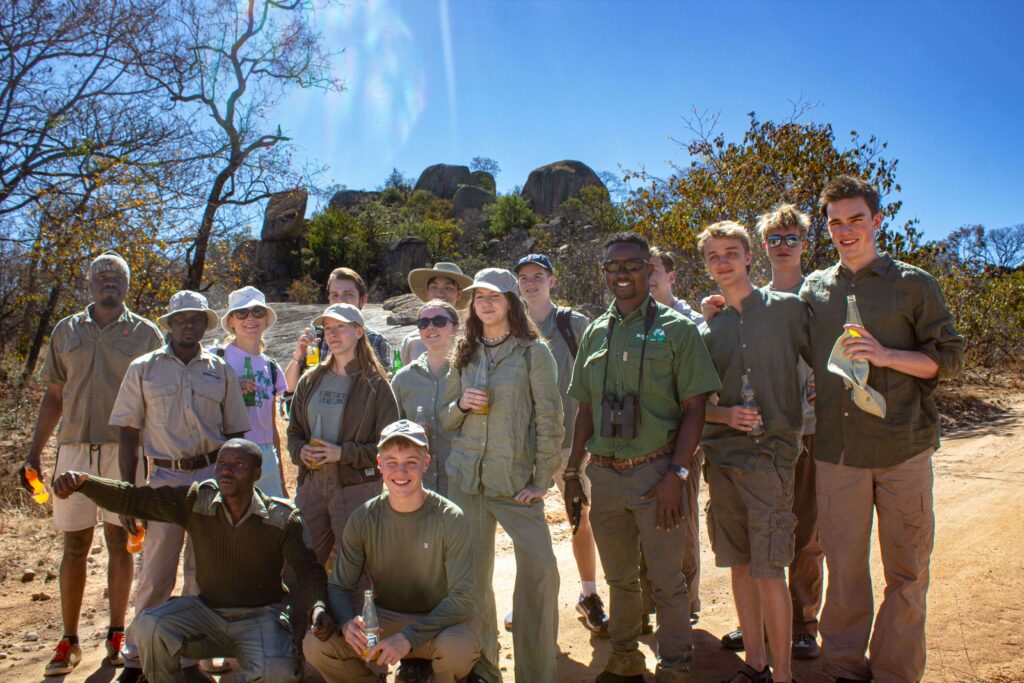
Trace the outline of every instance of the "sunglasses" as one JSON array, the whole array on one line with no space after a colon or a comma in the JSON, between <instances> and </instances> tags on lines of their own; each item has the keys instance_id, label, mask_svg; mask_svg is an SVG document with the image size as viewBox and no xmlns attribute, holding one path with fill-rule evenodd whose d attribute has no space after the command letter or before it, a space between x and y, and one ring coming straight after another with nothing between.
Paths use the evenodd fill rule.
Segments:
<instances>
[{"instance_id":1,"label":"sunglasses","mask_svg":"<svg viewBox=\"0 0 1024 683\"><path fill-rule=\"evenodd\" d=\"M443 315L438 315L433 317L423 318L419 318L416 323L418 329L423 330L427 329L431 325L438 328L443 328L449 323L454 324L454 321L450 317Z\"/></svg>"},{"instance_id":2,"label":"sunglasses","mask_svg":"<svg viewBox=\"0 0 1024 683\"><path fill-rule=\"evenodd\" d=\"M266 317L267 311L263 308L256 307L248 309L240 309L232 312L232 315L239 320L246 320L250 315L255 319L262 319Z\"/></svg>"},{"instance_id":3,"label":"sunglasses","mask_svg":"<svg viewBox=\"0 0 1024 683\"><path fill-rule=\"evenodd\" d=\"M765 238L765 240L769 247L774 248L778 248L784 242L787 247L795 248L799 246L802 241L801 235L772 235Z\"/></svg>"},{"instance_id":4,"label":"sunglasses","mask_svg":"<svg viewBox=\"0 0 1024 683\"><path fill-rule=\"evenodd\" d=\"M605 273L615 273L626 272L630 273L640 271L649 265L649 260L641 258L632 258L620 260L605 260L602 265L602 268Z\"/></svg>"}]
</instances>

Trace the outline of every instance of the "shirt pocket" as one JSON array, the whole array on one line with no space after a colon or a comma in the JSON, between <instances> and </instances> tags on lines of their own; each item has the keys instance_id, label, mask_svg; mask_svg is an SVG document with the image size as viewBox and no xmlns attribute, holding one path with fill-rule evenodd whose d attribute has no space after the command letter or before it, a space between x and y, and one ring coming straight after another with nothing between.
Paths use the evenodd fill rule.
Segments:
<instances>
[{"instance_id":1,"label":"shirt pocket","mask_svg":"<svg viewBox=\"0 0 1024 683\"><path fill-rule=\"evenodd\" d=\"M124 367L126 368L129 363L135 359L147 353L151 350L150 342L151 338L137 334L120 337L114 340L111 344L124 359Z\"/></svg>"},{"instance_id":2,"label":"shirt pocket","mask_svg":"<svg viewBox=\"0 0 1024 683\"><path fill-rule=\"evenodd\" d=\"M222 408L226 395L226 383L222 380L216 380L204 377L195 381L193 391L193 406L196 413L201 422L218 430L222 429L223 423Z\"/></svg>"},{"instance_id":3,"label":"shirt pocket","mask_svg":"<svg viewBox=\"0 0 1024 683\"><path fill-rule=\"evenodd\" d=\"M180 389L180 385L176 382L147 381L143 381L143 394L146 406L146 411L145 422L152 425L167 425L174 410Z\"/></svg>"},{"instance_id":4,"label":"shirt pocket","mask_svg":"<svg viewBox=\"0 0 1024 683\"><path fill-rule=\"evenodd\" d=\"M649 341L647 347L643 352L644 358L644 366L643 370L645 379L643 393L651 393L651 388L664 385L667 380L672 381L672 349L659 343L652 345Z\"/></svg>"},{"instance_id":5,"label":"shirt pocket","mask_svg":"<svg viewBox=\"0 0 1024 683\"><path fill-rule=\"evenodd\" d=\"M591 354L586 359L583 366L584 376L591 392L600 392L595 402L600 402L600 395L603 395L605 389L602 385L604 378L608 355L607 345Z\"/></svg>"}]
</instances>

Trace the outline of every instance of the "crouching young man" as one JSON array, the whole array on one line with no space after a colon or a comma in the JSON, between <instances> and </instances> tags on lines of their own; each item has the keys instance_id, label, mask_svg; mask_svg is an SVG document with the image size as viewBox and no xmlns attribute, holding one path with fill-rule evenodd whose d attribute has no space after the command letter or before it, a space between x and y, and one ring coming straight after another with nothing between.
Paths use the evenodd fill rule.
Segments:
<instances>
[{"instance_id":1,"label":"crouching young man","mask_svg":"<svg viewBox=\"0 0 1024 683\"><path fill-rule=\"evenodd\" d=\"M698 238L698 244L709 272L724 294L725 308L701 327L701 333L723 385L720 394L707 405L702 443L707 457L706 473L710 494L707 523L717 566L731 568L734 599L746 647L746 666L732 679L733 683L791 681L792 608L785 571L793 559L797 519L793 511L794 465L799 454L803 420L802 399L804 386L798 371L798 360L810 358L807 309L796 295L752 287L748 274L752 252L746 228L729 221L709 225ZM763 640L766 630L774 672L769 668Z\"/></svg>"},{"instance_id":2,"label":"crouching young man","mask_svg":"<svg viewBox=\"0 0 1024 683\"><path fill-rule=\"evenodd\" d=\"M378 462L387 489L355 511L346 524L339 554L328 586L329 610L341 626L340 631L314 627L303 643L304 657L329 682L376 683L390 665L401 662L398 680L432 680L436 683L453 683L469 675L480 654L479 632L481 627L472 602L474 576L467 521L459 507L421 484L430 462L427 435L419 424L401 419L384 428L378 444ZM364 624L351 598L364 571L371 577L382 639L362 656L368 642ZM321 613L314 610L314 622Z\"/></svg>"},{"instance_id":3,"label":"crouching young man","mask_svg":"<svg viewBox=\"0 0 1024 683\"><path fill-rule=\"evenodd\" d=\"M226 442L218 450L213 479L177 487L141 488L75 471L65 472L53 483L57 497L66 498L77 490L103 508L127 516L183 526L193 541L199 595L178 597L140 613L130 628L138 646L144 675L152 683L184 681L180 658L235 657L249 682L290 683L300 680L301 670L283 608L288 594L280 577L286 560L297 575L298 606L315 606L314 625L323 630L335 630L329 614L322 609L326 598L326 577L311 547L306 544L300 511L283 499L269 498L253 487L262 474L262 452L257 444L237 437Z\"/></svg>"}]
</instances>

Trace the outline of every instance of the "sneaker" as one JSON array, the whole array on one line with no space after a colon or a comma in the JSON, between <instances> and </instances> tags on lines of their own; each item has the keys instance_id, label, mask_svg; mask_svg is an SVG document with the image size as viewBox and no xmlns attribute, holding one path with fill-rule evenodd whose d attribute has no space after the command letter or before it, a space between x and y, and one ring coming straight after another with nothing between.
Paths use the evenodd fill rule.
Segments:
<instances>
[{"instance_id":1,"label":"sneaker","mask_svg":"<svg viewBox=\"0 0 1024 683\"><path fill-rule=\"evenodd\" d=\"M119 631L113 631L110 638L105 641L106 656L104 662L108 665L114 667L119 667L124 665L124 659L120 649L123 647L125 635L123 630Z\"/></svg>"},{"instance_id":2,"label":"sneaker","mask_svg":"<svg viewBox=\"0 0 1024 683\"><path fill-rule=\"evenodd\" d=\"M608 617L604 609L603 603L599 595L595 594L587 596L581 595L576 605L576 611L583 617L585 626L591 631L595 633L600 633L607 630L608 622Z\"/></svg>"},{"instance_id":3,"label":"sneaker","mask_svg":"<svg viewBox=\"0 0 1024 683\"><path fill-rule=\"evenodd\" d=\"M727 634L721 638L721 644L727 649L733 651L743 651L744 647L742 630L738 628Z\"/></svg>"},{"instance_id":4,"label":"sneaker","mask_svg":"<svg viewBox=\"0 0 1024 683\"><path fill-rule=\"evenodd\" d=\"M794 634L792 648L792 657L796 659L809 660L818 658L820 654L820 648L814 636L804 633Z\"/></svg>"},{"instance_id":5,"label":"sneaker","mask_svg":"<svg viewBox=\"0 0 1024 683\"><path fill-rule=\"evenodd\" d=\"M512 632L513 628L513 613L511 612L504 618L504 629L508 632Z\"/></svg>"},{"instance_id":6,"label":"sneaker","mask_svg":"<svg viewBox=\"0 0 1024 683\"><path fill-rule=\"evenodd\" d=\"M81 648L67 639L63 637L56 646L55 653L53 657L46 667L44 675L48 676L65 675L71 673L77 665L81 662L82 656Z\"/></svg>"},{"instance_id":7,"label":"sneaker","mask_svg":"<svg viewBox=\"0 0 1024 683\"><path fill-rule=\"evenodd\" d=\"M117 683L145 683L148 681L140 668L135 668L126 666L117 680Z\"/></svg>"},{"instance_id":8,"label":"sneaker","mask_svg":"<svg viewBox=\"0 0 1024 683\"><path fill-rule=\"evenodd\" d=\"M427 659L415 658L402 659L395 678L395 683L427 683L432 680L433 676L432 661Z\"/></svg>"}]
</instances>

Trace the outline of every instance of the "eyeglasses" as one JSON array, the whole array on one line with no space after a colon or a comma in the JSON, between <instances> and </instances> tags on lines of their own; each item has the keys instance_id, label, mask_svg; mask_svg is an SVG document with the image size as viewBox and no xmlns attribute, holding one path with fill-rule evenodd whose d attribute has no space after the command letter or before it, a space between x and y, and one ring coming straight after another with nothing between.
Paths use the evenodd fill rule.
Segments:
<instances>
[{"instance_id":1,"label":"eyeglasses","mask_svg":"<svg viewBox=\"0 0 1024 683\"><path fill-rule=\"evenodd\" d=\"M438 315L433 317L419 318L416 323L418 329L423 330L427 329L431 325L438 328L443 328L449 323L455 323L450 317L443 315Z\"/></svg>"},{"instance_id":2,"label":"eyeglasses","mask_svg":"<svg viewBox=\"0 0 1024 683\"><path fill-rule=\"evenodd\" d=\"M605 260L602 265L603 272L612 274L623 272L633 273L641 270L649 265L649 260L641 258L631 258L620 260Z\"/></svg>"},{"instance_id":3,"label":"eyeglasses","mask_svg":"<svg viewBox=\"0 0 1024 683\"><path fill-rule=\"evenodd\" d=\"M795 248L799 246L802 241L802 237L799 235L771 235L764 238L770 248L778 248L784 242L787 247Z\"/></svg>"},{"instance_id":4,"label":"eyeglasses","mask_svg":"<svg viewBox=\"0 0 1024 683\"><path fill-rule=\"evenodd\" d=\"M239 320L246 320L250 315L255 319L262 319L266 316L267 312L264 308L255 307L248 309L240 309L232 312L232 315Z\"/></svg>"}]
</instances>

